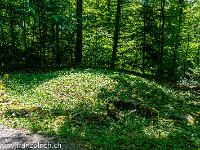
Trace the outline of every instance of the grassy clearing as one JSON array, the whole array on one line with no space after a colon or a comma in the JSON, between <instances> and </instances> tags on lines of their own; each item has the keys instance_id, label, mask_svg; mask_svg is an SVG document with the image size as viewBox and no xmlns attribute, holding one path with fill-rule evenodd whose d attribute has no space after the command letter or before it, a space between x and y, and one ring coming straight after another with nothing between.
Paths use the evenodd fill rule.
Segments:
<instances>
[{"instance_id":1,"label":"grassy clearing","mask_svg":"<svg viewBox=\"0 0 200 150\"><path fill-rule=\"evenodd\" d=\"M35 73L10 73L9 76L1 76L0 112L2 116L0 119L2 124L14 127L25 128L35 132L43 132L53 136L59 135L65 141L69 141L72 139L77 139L82 142L82 145L88 148L95 149L136 149L159 148L173 148L198 149L200 140L199 136L200 130L199 126L200 116L200 99L198 93L194 91L175 90L172 86L166 83L164 84L156 83L153 79L152 81L130 74L119 72L104 70L84 69L82 70L69 70ZM115 99L122 99L126 101L133 101L156 108L160 113L160 119L157 125L154 126L143 118L132 113L128 113L122 112L124 125L121 125L117 122L108 122L106 119L106 102Z\"/></svg>"}]
</instances>

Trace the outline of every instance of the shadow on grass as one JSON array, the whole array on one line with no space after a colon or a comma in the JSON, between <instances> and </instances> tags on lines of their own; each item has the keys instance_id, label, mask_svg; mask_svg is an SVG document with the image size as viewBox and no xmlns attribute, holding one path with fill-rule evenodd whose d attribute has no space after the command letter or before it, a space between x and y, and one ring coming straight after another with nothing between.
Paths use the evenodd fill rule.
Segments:
<instances>
[{"instance_id":1,"label":"shadow on grass","mask_svg":"<svg viewBox=\"0 0 200 150\"><path fill-rule=\"evenodd\" d=\"M31 69L27 69L17 72L19 71L9 72L5 73L9 75L9 78L7 79L3 79L4 86L6 89L10 89L11 91L16 89L16 87L23 88L19 90L23 90L24 87L24 91L30 90L36 86L37 86L49 80L56 78L60 75L62 74L61 69L51 69L53 70L45 69L33 69L29 68ZM1 76L3 77L3 73ZM14 85L16 86L13 86Z\"/></svg>"},{"instance_id":2,"label":"shadow on grass","mask_svg":"<svg viewBox=\"0 0 200 150\"><path fill-rule=\"evenodd\" d=\"M189 107L184 100L175 98L174 96L167 92L165 90L150 84L148 80L140 78L130 79L130 77L126 75L122 76L120 76L114 77L114 80L118 81L118 83L115 87L113 92L109 92L109 90L104 88L101 90L102 92L100 99L102 100L105 99L113 99L115 98L127 101L132 101L145 104L155 108L159 110L161 119L165 117L169 117L172 114L188 113L187 108L185 111L184 109ZM175 124L175 128L181 128L178 133L174 133L174 131L169 131L168 138L156 138L152 138L142 137L141 141L145 142L147 138L148 142L146 144L145 149L148 147L163 148L161 147L175 148L179 148L192 147L197 148L199 144L199 141L195 143L195 140L190 140L196 138L197 138L196 129L199 126L193 127L188 127L184 121L185 120L179 121L174 120ZM130 84L130 81L135 82L132 84ZM190 135L190 132L191 132L195 133ZM171 107L175 109L171 109L168 107ZM138 128L138 126L136 126L136 131ZM137 141L136 143L138 142L137 138L135 141ZM155 146L150 146L153 144ZM142 149L142 145L140 148ZM194 134L196 135L193 137ZM193 110L195 110L194 107ZM183 107L186 106L185 108ZM184 135L186 134L187 136ZM200 139L195 139L198 140Z\"/></svg>"},{"instance_id":3,"label":"shadow on grass","mask_svg":"<svg viewBox=\"0 0 200 150\"><path fill-rule=\"evenodd\" d=\"M131 79L129 75L122 74L112 77L117 83L115 85L114 90L110 90L110 88L102 87L98 96L98 101L103 103L106 105L107 100L119 99L127 101L132 101L145 104L154 107L160 111L160 116L161 120L156 126L152 126L146 122L145 118L141 118L133 114L125 114L124 117L125 124L121 125L117 122L113 122L108 126L103 126L83 124L81 126L73 124L67 124L71 126L70 127L63 124L61 128L60 133L66 137L74 137L84 142L89 148L94 149L145 149L149 148L164 149L183 149L194 149L198 148L199 144L197 133L197 126L192 127L187 125L184 121L169 120L169 122L162 121L163 118L168 116L169 114L178 113L184 109L182 106L186 104L180 99L178 99L168 93L163 89L155 85L152 85L148 80L136 77L132 78ZM115 75L115 72L106 72L105 75ZM168 106L176 108L173 110L169 109ZM105 112L105 107L100 110ZM147 129L150 132L146 132ZM72 131L71 129L75 129Z\"/></svg>"},{"instance_id":4,"label":"shadow on grass","mask_svg":"<svg viewBox=\"0 0 200 150\"><path fill-rule=\"evenodd\" d=\"M186 103L181 99L176 98L172 95L160 87L144 78L139 77L106 70L87 70L82 70L82 71L96 74L107 75L116 82L113 88L110 88L109 85L103 86L98 93L96 102L101 103L94 105L100 107L93 112L85 107L80 108L71 108L67 114L64 113L65 110L55 106L54 109L49 110L47 113L52 120L47 120L45 125L48 127L45 132L51 135L60 135L56 137L64 143L69 143L76 140L83 147L94 149L140 149L155 148L159 149L168 148L172 149L177 148L191 149L198 148L199 140L197 136L198 131L198 127L188 127L185 123L181 121L182 124L175 124L176 121L172 121L166 123L161 120L160 121L157 126L151 126L145 119L135 115L134 113L124 114L124 120L125 124L121 125L117 122L109 122L105 125L99 124L97 122L103 119L101 113L105 113L105 108L107 100L119 99L127 101L134 101L151 106L159 110L161 119L168 116L168 114L182 112ZM47 79L57 78L59 75L56 71L52 74L38 75L36 83L44 82ZM42 124L39 119L32 121L30 117L28 122L31 122L33 130L39 130L42 128ZM69 117L79 113L79 115L76 115L78 119L72 119ZM57 131L54 130L54 126L58 126ZM31 79L30 77L25 76L24 80L27 78ZM27 87L31 88L35 85ZM49 121L53 121L53 123L47 122ZM32 83L33 79L29 82ZM42 119L43 122L46 119Z\"/></svg>"}]
</instances>

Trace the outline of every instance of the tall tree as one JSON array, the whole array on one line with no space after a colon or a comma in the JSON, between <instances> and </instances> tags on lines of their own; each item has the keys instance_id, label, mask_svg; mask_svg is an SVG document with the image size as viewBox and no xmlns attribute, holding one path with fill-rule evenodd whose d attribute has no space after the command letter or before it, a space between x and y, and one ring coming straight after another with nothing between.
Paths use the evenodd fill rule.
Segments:
<instances>
[{"instance_id":1,"label":"tall tree","mask_svg":"<svg viewBox=\"0 0 200 150\"><path fill-rule=\"evenodd\" d=\"M28 65L28 57L27 44L26 30L26 12L25 5L25 1L23 1L23 31L24 45L25 55L26 65Z\"/></svg>"},{"instance_id":2,"label":"tall tree","mask_svg":"<svg viewBox=\"0 0 200 150\"><path fill-rule=\"evenodd\" d=\"M143 34L143 46L142 55L143 59L142 57L143 62L142 60L142 67L143 65L142 69L142 73L145 74L145 57L146 43L146 29L145 31L146 27L146 15L144 12L143 17L143 22L144 20L143 25L143 29L144 27ZM145 3L143 7L144 7L145 10L146 8L146 4Z\"/></svg>"},{"instance_id":3,"label":"tall tree","mask_svg":"<svg viewBox=\"0 0 200 150\"><path fill-rule=\"evenodd\" d=\"M183 67L184 73L184 77L186 74L186 64L188 52L190 39L190 34L188 32L188 36L187 47L185 54L184 62L182 63L184 63Z\"/></svg>"},{"instance_id":4,"label":"tall tree","mask_svg":"<svg viewBox=\"0 0 200 150\"><path fill-rule=\"evenodd\" d=\"M158 73L160 77L163 73L163 62L164 46L164 40L165 42L164 35L165 19L165 0L161 0L161 17L160 21L161 27L160 44L160 53L159 58L158 69Z\"/></svg>"},{"instance_id":5,"label":"tall tree","mask_svg":"<svg viewBox=\"0 0 200 150\"><path fill-rule=\"evenodd\" d=\"M76 63L80 63L82 59L82 0L77 0L77 8L76 12L77 22L77 31L76 46L75 57L75 61Z\"/></svg>"},{"instance_id":6,"label":"tall tree","mask_svg":"<svg viewBox=\"0 0 200 150\"><path fill-rule=\"evenodd\" d=\"M115 68L115 64L117 51L118 43L120 28L120 22L121 8L122 0L117 0L117 7L116 16L115 25L114 38L114 42L112 54L112 58L110 67L113 69Z\"/></svg>"},{"instance_id":7,"label":"tall tree","mask_svg":"<svg viewBox=\"0 0 200 150\"><path fill-rule=\"evenodd\" d=\"M180 38L181 29L183 18L182 14L183 15L184 0L179 0L177 4L177 11L178 9L177 18L177 22L176 27L177 25L176 32L176 36L174 45L173 60L172 60L173 62L172 63L173 67L171 69L171 73L169 73L173 76L176 75L178 66L177 63L179 49L181 45L181 36Z\"/></svg>"},{"instance_id":8,"label":"tall tree","mask_svg":"<svg viewBox=\"0 0 200 150\"><path fill-rule=\"evenodd\" d=\"M107 5L108 17L107 15L108 19L107 17L108 23L108 34L110 34L110 25L111 19L110 15L111 15L110 11L111 7L111 0L107 0Z\"/></svg>"}]
</instances>

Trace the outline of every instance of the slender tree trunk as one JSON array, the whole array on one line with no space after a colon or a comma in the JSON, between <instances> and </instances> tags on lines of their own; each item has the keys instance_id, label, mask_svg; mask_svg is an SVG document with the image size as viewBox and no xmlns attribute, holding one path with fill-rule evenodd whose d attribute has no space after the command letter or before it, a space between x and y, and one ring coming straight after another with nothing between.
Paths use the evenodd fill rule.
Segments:
<instances>
[{"instance_id":1,"label":"slender tree trunk","mask_svg":"<svg viewBox=\"0 0 200 150\"><path fill-rule=\"evenodd\" d=\"M161 30L160 45L160 50L159 63L159 68L158 66L159 71L158 69L159 76L162 76L163 72L163 62L164 48L164 40L165 42L164 35L165 20L165 0L162 0L161 5L161 14L162 20L161 18L162 22Z\"/></svg>"},{"instance_id":2,"label":"slender tree trunk","mask_svg":"<svg viewBox=\"0 0 200 150\"><path fill-rule=\"evenodd\" d=\"M177 68L177 64L176 61L178 53L178 50L180 46L180 32L182 21L183 16L182 18L183 12L183 4L184 0L179 0L179 10L178 23L178 27L176 35L175 48L174 52L173 65L172 72L172 76L174 76Z\"/></svg>"},{"instance_id":3,"label":"slender tree trunk","mask_svg":"<svg viewBox=\"0 0 200 150\"><path fill-rule=\"evenodd\" d=\"M113 70L115 68L115 64L117 51L118 43L119 36L120 26L120 20L121 10L121 6L122 0L118 0L117 2L117 6L116 19L115 25L114 38L114 42L112 54L112 61L110 66Z\"/></svg>"},{"instance_id":4,"label":"slender tree trunk","mask_svg":"<svg viewBox=\"0 0 200 150\"><path fill-rule=\"evenodd\" d=\"M3 27L1 27L2 37L2 45L0 51L0 60L1 60L0 64L1 62L0 66L1 66L5 63L4 60L4 49L6 49L5 44L6 46L5 41L4 31Z\"/></svg>"},{"instance_id":5,"label":"slender tree trunk","mask_svg":"<svg viewBox=\"0 0 200 150\"><path fill-rule=\"evenodd\" d=\"M15 46L15 40L17 39L15 39L14 26L14 21L12 16L10 22L11 36L11 45L13 50Z\"/></svg>"},{"instance_id":6,"label":"slender tree trunk","mask_svg":"<svg viewBox=\"0 0 200 150\"><path fill-rule=\"evenodd\" d=\"M95 49L98 50L98 26L97 19L97 15L95 16L96 26L96 37L95 41L96 39L95 44ZM97 56L98 58L97 53L94 55L95 59L95 66L97 66ZM98 9L98 6L97 7Z\"/></svg>"},{"instance_id":7,"label":"slender tree trunk","mask_svg":"<svg viewBox=\"0 0 200 150\"><path fill-rule=\"evenodd\" d=\"M39 44L40 58L40 63L42 67L43 64L43 58L42 54L43 56L42 51L42 37L41 28L40 17L39 20L39 36L40 42L39 43L41 44Z\"/></svg>"},{"instance_id":8,"label":"slender tree trunk","mask_svg":"<svg viewBox=\"0 0 200 150\"><path fill-rule=\"evenodd\" d=\"M61 56L60 51L59 38L59 30L60 32L59 26L60 25L56 24L56 55L57 59L56 57L57 64L60 64L61 62Z\"/></svg>"},{"instance_id":9,"label":"slender tree trunk","mask_svg":"<svg viewBox=\"0 0 200 150\"><path fill-rule=\"evenodd\" d=\"M107 4L108 10L107 9L108 13L108 19L107 17L108 23L108 34L112 33L111 32L110 27L111 17L109 16L111 16L110 12L111 6L110 8L111 4L110 0L108 0Z\"/></svg>"},{"instance_id":10,"label":"slender tree trunk","mask_svg":"<svg viewBox=\"0 0 200 150\"><path fill-rule=\"evenodd\" d=\"M25 55L26 67L28 64L28 55L27 46L26 33L26 23L25 10L24 1L23 4L24 13L23 18L23 31L24 41L24 45Z\"/></svg>"},{"instance_id":11,"label":"slender tree trunk","mask_svg":"<svg viewBox=\"0 0 200 150\"><path fill-rule=\"evenodd\" d=\"M78 65L82 60L82 0L77 0L77 8L76 12L77 22L77 31L76 46L75 57L75 61Z\"/></svg>"},{"instance_id":12,"label":"slender tree trunk","mask_svg":"<svg viewBox=\"0 0 200 150\"><path fill-rule=\"evenodd\" d=\"M95 47L97 51L99 49L98 38L99 38L98 35L98 23L97 19L98 15L97 12L95 16L96 28L96 40L95 38L96 42L95 40ZM95 66L99 65L97 63L98 56L98 53L97 52L94 56L95 60ZM97 9L99 9L99 0L97 2Z\"/></svg>"},{"instance_id":13,"label":"slender tree trunk","mask_svg":"<svg viewBox=\"0 0 200 150\"><path fill-rule=\"evenodd\" d=\"M12 54L16 53L16 43L15 45L16 41L15 35L14 24L14 17L11 17L10 23L11 35L11 47L10 45L8 51L7 49L6 58L6 65L8 70L8 66L11 64L9 63L12 55Z\"/></svg>"},{"instance_id":14,"label":"slender tree trunk","mask_svg":"<svg viewBox=\"0 0 200 150\"><path fill-rule=\"evenodd\" d=\"M47 33L47 27L45 23L43 25L43 64L45 64L46 60L45 53L46 55L45 51L46 53L45 49L46 50L45 46Z\"/></svg>"},{"instance_id":15,"label":"slender tree trunk","mask_svg":"<svg viewBox=\"0 0 200 150\"><path fill-rule=\"evenodd\" d=\"M32 52L35 48L35 42L34 44L35 38L35 26L33 24L32 31L32 37L31 48ZM31 50L30 53L32 53ZM28 54L28 56L29 56L29 55ZM29 61L30 61L30 60L29 59Z\"/></svg>"},{"instance_id":16,"label":"slender tree trunk","mask_svg":"<svg viewBox=\"0 0 200 150\"><path fill-rule=\"evenodd\" d=\"M187 56L189 48L189 43L190 41L189 34L188 32L188 37L187 48L184 61L184 77L186 74L186 66Z\"/></svg>"},{"instance_id":17,"label":"slender tree trunk","mask_svg":"<svg viewBox=\"0 0 200 150\"><path fill-rule=\"evenodd\" d=\"M38 24L39 28L39 38L40 42L39 46L40 56L40 65L43 66L43 59L42 46L42 33L41 29L42 31L41 26L41 19L39 13L40 15L40 7L38 4L38 16L39 26Z\"/></svg>"},{"instance_id":18,"label":"slender tree trunk","mask_svg":"<svg viewBox=\"0 0 200 150\"><path fill-rule=\"evenodd\" d=\"M51 25L51 51L54 55L56 50L55 45L55 25L53 22Z\"/></svg>"},{"instance_id":19,"label":"slender tree trunk","mask_svg":"<svg viewBox=\"0 0 200 150\"><path fill-rule=\"evenodd\" d=\"M55 27L54 29L55 25L56 24L52 24L51 27L51 43L52 49L54 52L55 42Z\"/></svg>"},{"instance_id":20,"label":"slender tree trunk","mask_svg":"<svg viewBox=\"0 0 200 150\"><path fill-rule=\"evenodd\" d=\"M197 60L197 67L199 65L200 61L200 46L199 46L198 50L198 54L197 57L198 55Z\"/></svg>"},{"instance_id":21,"label":"slender tree trunk","mask_svg":"<svg viewBox=\"0 0 200 150\"><path fill-rule=\"evenodd\" d=\"M142 50L143 56L143 58L142 67L143 65L142 70L143 74L145 74L145 57L146 43L146 32L145 34L146 30L145 31L146 27L146 19L144 16L144 25L143 38L144 43L143 46L143 52Z\"/></svg>"}]
</instances>

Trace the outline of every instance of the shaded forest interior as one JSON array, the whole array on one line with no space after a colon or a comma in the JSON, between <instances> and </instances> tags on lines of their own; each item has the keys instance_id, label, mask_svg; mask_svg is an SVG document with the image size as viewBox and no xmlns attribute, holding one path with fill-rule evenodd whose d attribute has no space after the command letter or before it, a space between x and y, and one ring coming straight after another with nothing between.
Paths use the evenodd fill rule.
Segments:
<instances>
[{"instance_id":1,"label":"shaded forest interior","mask_svg":"<svg viewBox=\"0 0 200 150\"><path fill-rule=\"evenodd\" d=\"M107 68L132 71L142 74L155 75L159 77L177 80L178 78L199 72L200 48L199 6L200 4L198 0L189 1L179 0L175 1L165 0L134 0L106 0L102 1L98 0L94 1L90 0L77 0L61 1L55 0L51 1L39 0L10 1L4 0L0 2L1 6L0 18L1 16L0 26L1 30L0 35L0 64L1 70L8 70L29 68L66 67L70 68L75 67Z\"/></svg>"}]
</instances>

